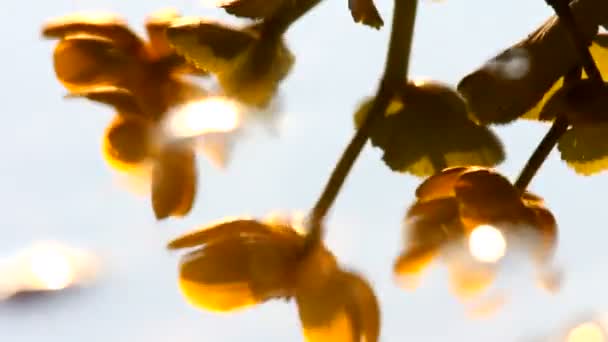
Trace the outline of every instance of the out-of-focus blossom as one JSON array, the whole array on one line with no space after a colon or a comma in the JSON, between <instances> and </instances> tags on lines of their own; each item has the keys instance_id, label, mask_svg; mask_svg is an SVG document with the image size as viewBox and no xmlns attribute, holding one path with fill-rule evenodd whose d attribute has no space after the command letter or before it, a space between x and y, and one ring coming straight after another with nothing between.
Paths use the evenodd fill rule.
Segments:
<instances>
[{"instance_id":1,"label":"out-of-focus blossom","mask_svg":"<svg viewBox=\"0 0 608 342\"><path fill-rule=\"evenodd\" d=\"M544 205L542 199L528 192L522 194L505 178L491 169L480 167L457 167L446 169L440 173L428 178L416 189L416 201L408 210L405 220L405 250L395 263L394 270L397 276L406 281L417 281L421 274L438 255L445 255L452 288L457 295L467 297L479 294L492 284L496 267L501 259L516 246L523 246L530 254L536 266L540 268L540 276L545 278L545 271L551 261L557 240L557 226L552 214ZM544 283L554 279L540 278Z\"/></svg>"},{"instance_id":2,"label":"out-of-focus blossom","mask_svg":"<svg viewBox=\"0 0 608 342\"><path fill-rule=\"evenodd\" d=\"M98 267L98 260L94 255L87 251L75 248L56 242L38 242L12 256L0 261L0 300L9 298L17 294L34 292L38 293L58 291L73 287L85 285L93 281L97 275Z\"/></svg>"},{"instance_id":3,"label":"out-of-focus blossom","mask_svg":"<svg viewBox=\"0 0 608 342\"><path fill-rule=\"evenodd\" d=\"M449 86L435 81L418 80L406 83L391 102L386 113L372 128L370 138L372 145L383 149L383 160L392 170L410 173L420 177L429 176L447 167L474 165L495 166L505 158L501 142L487 127L479 126L469 119L469 113L467 105L463 98ZM367 99L359 108L355 114L355 126L361 126L371 107L373 100Z\"/></svg>"},{"instance_id":4,"label":"out-of-focus blossom","mask_svg":"<svg viewBox=\"0 0 608 342\"><path fill-rule=\"evenodd\" d=\"M116 111L115 118L106 130L103 143L104 157L114 169L146 178L151 193L153 210L157 219L186 215L192 207L196 192L197 179L196 164L194 153L199 144L195 140L207 134L229 133L237 129L241 122L240 109L232 106L229 100L209 95L195 83L182 79L185 74L204 75L204 72L187 63L185 59L177 54L166 38L166 28L181 16L176 12L169 9L155 13L148 17L145 25L149 40L145 42L127 27L125 22L114 16L101 17L81 15L74 15L60 18L47 23L42 30L45 37L60 39L54 53L55 69L58 78L70 92L69 97L81 97L112 106ZM222 153L229 152L226 148L216 151L206 145L206 151L216 160L226 160Z\"/></svg>"},{"instance_id":5,"label":"out-of-focus blossom","mask_svg":"<svg viewBox=\"0 0 608 342\"><path fill-rule=\"evenodd\" d=\"M276 298L296 301L306 341L377 341L379 336L380 316L378 304L370 285L359 275L341 269L333 255L320 243L307 248L304 242L306 238L283 221L274 219L264 222L251 219L235 219L209 226L176 239L169 244L169 249L196 248L182 257L179 274L179 286L188 302L201 309L217 312L228 312L243 309Z\"/></svg>"}]
</instances>

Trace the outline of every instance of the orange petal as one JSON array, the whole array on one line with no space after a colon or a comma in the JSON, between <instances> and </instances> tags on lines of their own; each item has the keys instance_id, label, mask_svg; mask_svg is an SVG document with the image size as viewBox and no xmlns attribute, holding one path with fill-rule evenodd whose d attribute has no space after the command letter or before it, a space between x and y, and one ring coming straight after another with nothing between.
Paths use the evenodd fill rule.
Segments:
<instances>
[{"instance_id":1,"label":"orange petal","mask_svg":"<svg viewBox=\"0 0 608 342\"><path fill-rule=\"evenodd\" d=\"M181 15L174 9L166 9L152 13L146 19L145 25L148 36L150 48L149 51L151 59L158 59L169 55L175 52L174 48L170 44L166 36L166 29Z\"/></svg>"},{"instance_id":2,"label":"orange petal","mask_svg":"<svg viewBox=\"0 0 608 342\"><path fill-rule=\"evenodd\" d=\"M141 162L145 161L150 155L150 148L149 125L146 121L136 117L128 117L117 115L105 132L103 144L103 152L105 160L114 168L118 170L128 171L133 168L137 168Z\"/></svg>"},{"instance_id":3,"label":"orange petal","mask_svg":"<svg viewBox=\"0 0 608 342\"><path fill-rule=\"evenodd\" d=\"M495 276L495 272L492 268L477 266L472 266L468 267L457 263L452 263L448 265L448 270L451 288L454 294L460 298L466 299L480 294L489 288L493 283Z\"/></svg>"},{"instance_id":4,"label":"orange petal","mask_svg":"<svg viewBox=\"0 0 608 342\"><path fill-rule=\"evenodd\" d=\"M155 215L158 220L164 219L170 216L184 216L189 212L192 207L196 192L197 182L197 175L195 155L190 149L177 146L168 146L163 149L158 157L153 169L152 184L152 203Z\"/></svg>"},{"instance_id":5,"label":"orange petal","mask_svg":"<svg viewBox=\"0 0 608 342\"><path fill-rule=\"evenodd\" d=\"M51 38L58 38L62 39L75 34L86 34L99 37L104 38L112 42L113 46L122 50L130 52L136 56L144 50L144 45L140 38L132 31L128 27L125 21L118 16L92 13L93 14L74 14L58 18L48 22L43 26L42 33L44 37Z\"/></svg>"},{"instance_id":6,"label":"orange petal","mask_svg":"<svg viewBox=\"0 0 608 342\"><path fill-rule=\"evenodd\" d=\"M69 37L59 42L56 47L54 53L54 65L56 76L69 90L78 91L83 87L89 87L103 85L122 86L132 73L133 62L129 56L123 54L116 50L111 41L97 37L79 35Z\"/></svg>"},{"instance_id":7,"label":"orange petal","mask_svg":"<svg viewBox=\"0 0 608 342\"><path fill-rule=\"evenodd\" d=\"M377 301L369 284L358 276L346 272L338 271L328 277L325 287L305 290L300 289L296 290L296 300L306 342L307 341L313 342L320 341L353 342L365 341L376 342L379 336L380 315Z\"/></svg>"},{"instance_id":8,"label":"orange petal","mask_svg":"<svg viewBox=\"0 0 608 342\"><path fill-rule=\"evenodd\" d=\"M419 201L428 201L436 199L455 196L454 187L460 176L461 176L467 172L481 169L482 168L470 167L454 167L446 169L435 175L431 176L421 183L416 190L416 196Z\"/></svg>"},{"instance_id":9,"label":"orange petal","mask_svg":"<svg viewBox=\"0 0 608 342\"><path fill-rule=\"evenodd\" d=\"M109 105L115 108L120 115L144 117L145 114L142 112L136 99L131 92L123 88L112 86L95 86L97 87L87 88L81 91L73 92L65 96L70 98L83 97L93 101Z\"/></svg>"},{"instance_id":10,"label":"orange petal","mask_svg":"<svg viewBox=\"0 0 608 342\"><path fill-rule=\"evenodd\" d=\"M288 297L292 295L292 287L290 273L295 266L298 259L298 250L280 240L275 240L272 235L242 238L237 236L229 236L215 240L201 248L184 256L180 266L179 280L180 290L191 305L206 310L223 312L241 309L278 297Z\"/></svg>"},{"instance_id":11,"label":"orange petal","mask_svg":"<svg viewBox=\"0 0 608 342\"><path fill-rule=\"evenodd\" d=\"M175 239L167 245L170 250L200 246L216 239L228 237L234 238L251 236L254 237L272 236L276 239L289 240L295 247L302 238L292 229L288 227L274 226L255 220L247 219L229 219L224 222L211 224L205 227L200 228L192 232L183 235Z\"/></svg>"}]
</instances>

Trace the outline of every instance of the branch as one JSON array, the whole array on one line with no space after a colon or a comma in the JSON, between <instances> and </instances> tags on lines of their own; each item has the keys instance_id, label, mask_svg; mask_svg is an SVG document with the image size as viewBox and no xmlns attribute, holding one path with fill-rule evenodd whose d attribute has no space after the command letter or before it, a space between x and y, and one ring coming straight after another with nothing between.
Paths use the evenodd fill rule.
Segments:
<instances>
[{"instance_id":1,"label":"branch","mask_svg":"<svg viewBox=\"0 0 608 342\"><path fill-rule=\"evenodd\" d=\"M323 191L312 210L309 217L310 232L307 236L307 246L314 246L323 238L323 221L330 209L342 187L354 163L358 157L368 138L370 130L376 120L384 115L396 88L407 78L407 74L418 0L395 0L390 41L384 73L375 98L368 115L344 151L333 171Z\"/></svg>"}]
</instances>

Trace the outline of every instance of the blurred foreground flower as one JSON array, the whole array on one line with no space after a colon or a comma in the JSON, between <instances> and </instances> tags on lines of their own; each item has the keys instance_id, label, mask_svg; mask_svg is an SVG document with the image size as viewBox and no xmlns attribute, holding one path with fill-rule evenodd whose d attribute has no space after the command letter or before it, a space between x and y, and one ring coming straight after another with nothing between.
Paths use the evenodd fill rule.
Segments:
<instances>
[{"instance_id":1,"label":"blurred foreground flower","mask_svg":"<svg viewBox=\"0 0 608 342\"><path fill-rule=\"evenodd\" d=\"M54 54L56 76L70 92L70 97L82 97L112 106L118 112L104 135L104 157L113 168L138 177L143 177L145 186L151 183L152 206L157 219L186 215L192 207L196 192L197 180L195 153L195 141L208 134L228 133L238 129L240 122L239 109L223 98L210 96L196 84L181 79L184 74L205 74L186 63L184 58L176 54L166 38L166 29L179 15L175 11L165 10L153 14L145 21L150 42L144 42L117 17L101 17L76 15L60 18L45 25L43 32L45 37L60 38ZM208 150L217 164L224 164L227 150L216 138L214 148Z\"/></svg>"},{"instance_id":2,"label":"blurred foreground flower","mask_svg":"<svg viewBox=\"0 0 608 342\"><path fill-rule=\"evenodd\" d=\"M392 170L411 173L416 176L429 176L447 167L474 165L495 166L504 159L504 152L500 140L487 128L476 124L468 118L468 106L459 94L446 85L433 81L420 80L406 83L391 102L384 117L375 124L370 134L371 144L384 150L383 159ZM360 107L355 114L355 124L358 128L363 122L374 100L368 99Z\"/></svg>"},{"instance_id":3,"label":"blurred foreground flower","mask_svg":"<svg viewBox=\"0 0 608 342\"><path fill-rule=\"evenodd\" d=\"M528 192L521 194L507 179L490 169L481 167L456 167L447 169L425 180L416 191L416 201L409 209L406 216L405 225L406 242L404 251L394 265L394 272L402 281L416 282L426 267L440 254L446 254L452 289L458 296L466 298L479 294L489 287L493 281L496 267L499 261L519 243L524 245L530 254L536 266L540 268L540 279L545 287L552 288L556 287L554 275L545 273L551 261L557 240L557 225L551 212L545 208L542 199Z\"/></svg>"},{"instance_id":4,"label":"blurred foreground flower","mask_svg":"<svg viewBox=\"0 0 608 342\"><path fill-rule=\"evenodd\" d=\"M335 257L320 243L305 250L305 237L299 233L288 223L275 220L265 222L249 219L236 219L209 226L176 239L168 245L168 249L197 248L182 257L179 274L180 289L190 304L202 309L217 312L228 312L243 309L276 298L295 299L305 336L307 341L378 341L380 318L378 303L370 285L359 275L340 269Z\"/></svg>"},{"instance_id":5,"label":"blurred foreground flower","mask_svg":"<svg viewBox=\"0 0 608 342\"><path fill-rule=\"evenodd\" d=\"M69 288L85 285L93 281L97 274L98 262L95 256L86 251L70 247L57 242L39 242L11 257L0 261L0 301L22 293L43 293L63 290Z\"/></svg>"}]
</instances>

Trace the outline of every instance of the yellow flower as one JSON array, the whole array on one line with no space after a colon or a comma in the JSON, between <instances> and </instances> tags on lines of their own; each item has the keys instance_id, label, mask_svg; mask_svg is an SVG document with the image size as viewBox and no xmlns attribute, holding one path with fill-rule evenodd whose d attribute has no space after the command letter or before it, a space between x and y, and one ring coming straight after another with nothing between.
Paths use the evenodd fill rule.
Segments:
<instances>
[{"instance_id":1,"label":"yellow flower","mask_svg":"<svg viewBox=\"0 0 608 342\"><path fill-rule=\"evenodd\" d=\"M111 15L106 16L74 14L52 20L43 26L43 37L60 39L54 51L54 66L57 77L70 92L85 92L98 86L112 86L125 89L132 93L146 115L157 121L171 106L181 104L184 100L203 96L204 92L193 84L182 81L179 76L185 73L202 74L200 71L187 64L183 57L179 56L169 44L165 36L166 29L179 15L171 9L154 13L146 19L146 28L150 41L145 42L127 27L126 23L118 17Z\"/></svg>"},{"instance_id":2,"label":"yellow flower","mask_svg":"<svg viewBox=\"0 0 608 342\"><path fill-rule=\"evenodd\" d=\"M476 124L470 120L467 104L460 95L448 86L438 82L422 80L408 82L400 89L388 108L386 114L372 128L370 136L371 144L382 149L384 162L394 171L407 172L420 177L429 176L447 167L474 165L494 166L504 160L504 153L501 142L488 128ZM355 126L360 127L372 104L372 100L368 100L363 103L355 114Z\"/></svg>"},{"instance_id":3,"label":"yellow flower","mask_svg":"<svg viewBox=\"0 0 608 342\"><path fill-rule=\"evenodd\" d=\"M443 249L451 252L466 249L466 239L471 239L475 231L481 227L495 231L498 239L506 239L506 242L500 241L496 248L507 248L506 243L525 238L532 242L530 252L535 263L540 267L546 267L551 260L557 239L557 228L555 220L550 211L544 207L542 199L528 192L522 194L505 178L491 169L471 166L448 168L424 181L416 190L416 201L408 210L405 221L406 249L395 263L394 270L397 276L416 279L420 274ZM479 293L490 285L493 279L493 268L469 258L448 257L452 285L456 293L463 296L468 296ZM494 241L482 241L487 249ZM493 253L505 251L489 251ZM477 265L482 267L468 267Z\"/></svg>"},{"instance_id":4,"label":"yellow flower","mask_svg":"<svg viewBox=\"0 0 608 342\"><path fill-rule=\"evenodd\" d=\"M377 341L379 336L380 316L377 300L369 284L360 276L341 269L333 255L320 243L305 251L304 236L295 231L292 227L279 222L264 222L248 219L236 219L213 225L183 236L169 243L168 249L197 248L182 257L179 274L179 286L187 301L195 307L216 312L227 312L247 308L274 298L295 299L302 324L306 341L335 341L340 342Z\"/></svg>"}]
</instances>

